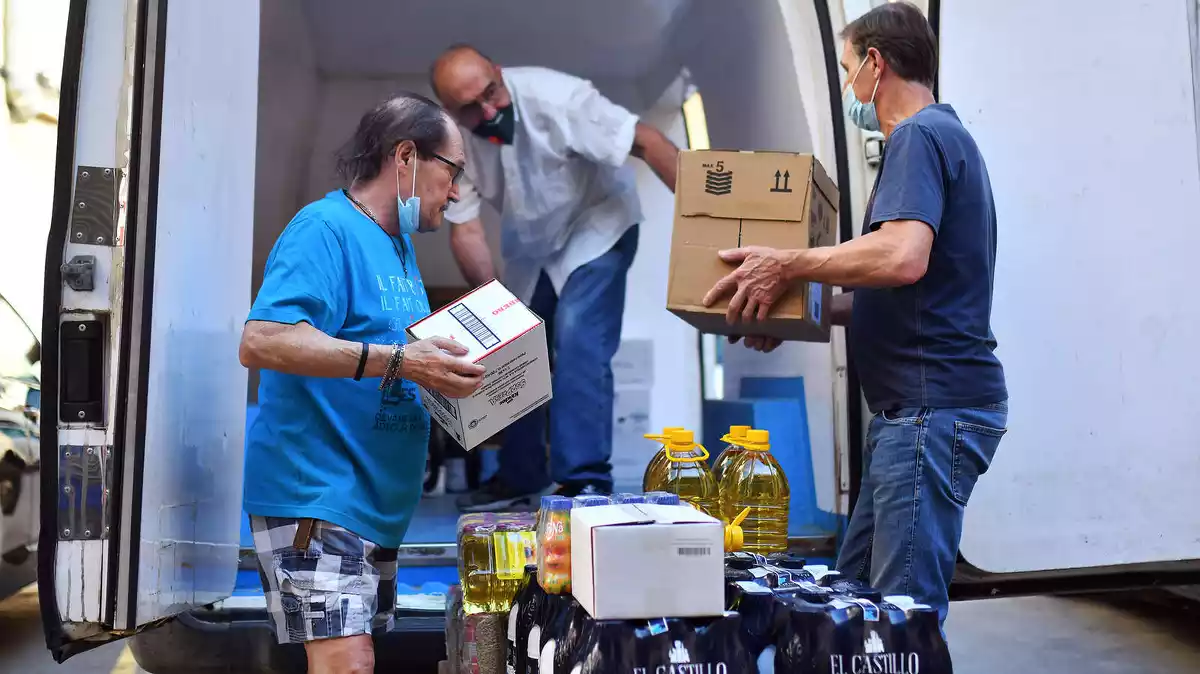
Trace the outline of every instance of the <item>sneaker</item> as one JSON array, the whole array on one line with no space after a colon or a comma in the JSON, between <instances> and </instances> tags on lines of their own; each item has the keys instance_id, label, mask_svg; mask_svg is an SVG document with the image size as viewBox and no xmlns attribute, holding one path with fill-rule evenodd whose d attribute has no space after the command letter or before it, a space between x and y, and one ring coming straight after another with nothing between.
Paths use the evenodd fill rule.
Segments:
<instances>
[{"instance_id":1,"label":"sneaker","mask_svg":"<svg viewBox=\"0 0 1200 674\"><path fill-rule=\"evenodd\" d=\"M543 491L523 492L510 489L497 478L492 478L483 484L478 490L462 496L456 500L458 508L464 513L485 512L532 512L538 508Z\"/></svg>"},{"instance_id":2,"label":"sneaker","mask_svg":"<svg viewBox=\"0 0 1200 674\"><path fill-rule=\"evenodd\" d=\"M610 496L612 492L611 486L603 485L587 482L568 482L562 484L554 493L553 495L569 497L599 495Z\"/></svg>"}]
</instances>

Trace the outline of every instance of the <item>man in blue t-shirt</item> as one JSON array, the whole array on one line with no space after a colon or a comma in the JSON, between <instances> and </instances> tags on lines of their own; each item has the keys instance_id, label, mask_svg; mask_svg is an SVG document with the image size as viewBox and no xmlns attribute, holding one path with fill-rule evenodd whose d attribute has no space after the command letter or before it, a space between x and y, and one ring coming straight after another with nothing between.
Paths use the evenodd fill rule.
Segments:
<instances>
[{"instance_id":1,"label":"man in blue t-shirt","mask_svg":"<svg viewBox=\"0 0 1200 674\"><path fill-rule=\"evenodd\" d=\"M987 470L1007 425L1007 389L990 324L997 235L995 209L987 169L978 148L949 105L935 103L932 91L937 66L936 42L928 22L913 5L892 2L872 10L846 27L841 63L849 78L844 94L847 113L859 127L884 133L888 143L860 238L833 247L799 250L776 250L754 247L721 252L723 260L741 265L712 289L705 301L707 306L734 290L727 319L762 319L792 281L817 281L855 289L834 297L833 320L849 327L850 346L872 417L863 454L862 487L838 561L839 572L871 583L886 594L904 594L937 608L944 621L962 529L964 510L977 479ZM747 337L746 345L767 352L779 344L774 339Z\"/></svg>"},{"instance_id":2,"label":"man in blue t-shirt","mask_svg":"<svg viewBox=\"0 0 1200 674\"><path fill-rule=\"evenodd\" d=\"M429 418L418 397L417 385L454 397L465 397L481 386L484 367L461 358L468 350L450 339L436 338L407 343L405 328L430 312L410 235L440 228L444 209L456 196L464 160L462 137L453 121L432 100L402 93L366 113L341 156L338 169L349 184L302 208L283 231L268 258L264 279L245 326L240 351L242 365L260 368L259 412L247 435L244 505L250 520L269 612L280 643L305 643L310 671L372 671L372 630L391 625L395 601L397 553L420 497L428 444Z\"/></svg>"}]
</instances>

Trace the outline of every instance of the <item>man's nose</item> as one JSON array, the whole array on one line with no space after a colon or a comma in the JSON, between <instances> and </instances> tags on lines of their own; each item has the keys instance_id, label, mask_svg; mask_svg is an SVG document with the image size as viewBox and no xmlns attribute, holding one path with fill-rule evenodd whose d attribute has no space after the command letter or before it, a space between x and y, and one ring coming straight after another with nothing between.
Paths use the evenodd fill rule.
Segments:
<instances>
[{"instance_id":1,"label":"man's nose","mask_svg":"<svg viewBox=\"0 0 1200 674\"><path fill-rule=\"evenodd\" d=\"M460 189L458 183L452 182L450 189L448 193L448 197L451 202L459 202Z\"/></svg>"},{"instance_id":2,"label":"man's nose","mask_svg":"<svg viewBox=\"0 0 1200 674\"><path fill-rule=\"evenodd\" d=\"M483 112L483 116L486 121L490 121L496 116L498 112L497 108L493 105L489 103L484 103L481 105Z\"/></svg>"}]
</instances>

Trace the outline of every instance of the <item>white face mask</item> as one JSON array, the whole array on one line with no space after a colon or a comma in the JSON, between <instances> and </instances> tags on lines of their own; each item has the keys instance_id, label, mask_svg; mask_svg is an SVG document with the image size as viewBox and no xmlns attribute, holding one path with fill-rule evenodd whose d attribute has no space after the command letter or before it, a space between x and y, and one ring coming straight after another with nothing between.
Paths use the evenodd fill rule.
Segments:
<instances>
[{"instance_id":1,"label":"white face mask","mask_svg":"<svg viewBox=\"0 0 1200 674\"><path fill-rule=\"evenodd\" d=\"M879 83L877 78L870 102L865 104L858 100L854 92L854 84L866 63L866 57L863 61L859 66L845 91L843 99L843 105L845 112L852 122L862 130L879 132L881 129L874 102Z\"/></svg>"},{"instance_id":2,"label":"white face mask","mask_svg":"<svg viewBox=\"0 0 1200 674\"><path fill-rule=\"evenodd\" d=\"M398 209L399 235L414 234L419 231L420 219L420 199L415 192L416 177L418 161L414 152L413 161L413 177L411 197L405 200L400 196L398 169L398 164L396 170L397 200Z\"/></svg>"}]
</instances>

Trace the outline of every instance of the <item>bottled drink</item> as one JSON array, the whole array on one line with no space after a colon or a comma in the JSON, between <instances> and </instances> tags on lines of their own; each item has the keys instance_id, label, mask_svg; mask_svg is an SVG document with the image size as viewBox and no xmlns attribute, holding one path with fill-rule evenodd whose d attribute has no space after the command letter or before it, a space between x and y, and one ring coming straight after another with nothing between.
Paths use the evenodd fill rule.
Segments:
<instances>
[{"instance_id":1,"label":"bottled drink","mask_svg":"<svg viewBox=\"0 0 1200 674\"><path fill-rule=\"evenodd\" d=\"M507 625L507 634L508 648L506 654L507 672L526 672L528 633L535 619L542 600L543 593L537 579L538 567L534 565L527 565L521 585L510 612Z\"/></svg>"},{"instance_id":2,"label":"bottled drink","mask_svg":"<svg viewBox=\"0 0 1200 674\"><path fill-rule=\"evenodd\" d=\"M462 589L464 613L472 614L490 611L494 580L494 565L492 551L492 538L496 527L494 514L486 513L466 515L460 518L458 526L459 576Z\"/></svg>"},{"instance_id":3,"label":"bottled drink","mask_svg":"<svg viewBox=\"0 0 1200 674\"><path fill-rule=\"evenodd\" d=\"M719 485L726 468L739 456L745 452L741 444L745 439L747 433L752 427L743 425L730 426L728 434L721 439L726 444L713 466L714 476Z\"/></svg>"},{"instance_id":4,"label":"bottled drink","mask_svg":"<svg viewBox=\"0 0 1200 674\"><path fill-rule=\"evenodd\" d=\"M610 505L612 501L608 496L600 495L581 495L573 498L573 507L590 507L606 505Z\"/></svg>"},{"instance_id":5,"label":"bottled drink","mask_svg":"<svg viewBox=\"0 0 1200 674\"><path fill-rule=\"evenodd\" d=\"M612 499L612 504L634 504L645 503L646 499L643 495L628 493L613 494Z\"/></svg>"},{"instance_id":6,"label":"bottled drink","mask_svg":"<svg viewBox=\"0 0 1200 674\"><path fill-rule=\"evenodd\" d=\"M531 516L515 517L510 516L496 523L492 538L494 572L491 591L488 603L492 612L506 612L510 610L514 599L519 590L526 565L536 562L536 540L535 523Z\"/></svg>"},{"instance_id":7,"label":"bottled drink","mask_svg":"<svg viewBox=\"0 0 1200 674\"><path fill-rule=\"evenodd\" d=\"M680 505L680 499L678 495L673 493L662 491L652 491L645 494L647 504L664 505Z\"/></svg>"},{"instance_id":8,"label":"bottled drink","mask_svg":"<svg viewBox=\"0 0 1200 674\"><path fill-rule=\"evenodd\" d=\"M714 517L720 518L718 488L708 462L709 454L703 447L695 442L692 431L683 430L673 432L666 446L668 466L665 490L677 494L681 500Z\"/></svg>"},{"instance_id":9,"label":"bottled drink","mask_svg":"<svg viewBox=\"0 0 1200 674\"><path fill-rule=\"evenodd\" d=\"M743 550L761 554L786 551L790 496L790 491L786 477L774 456L770 454L769 435L768 431L755 429L748 432L743 445L745 452L736 458L725 470L720 487L721 516L729 522L748 507L750 511L741 523L743 534Z\"/></svg>"},{"instance_id":10,"label":"bottled drink","mask_svg":"<svg viewBox=\"0 0 1200 674\"><path fill-rule=\"evenodd\" d=\"M560 496L542 496L537 533L538 546L537 551L537 582L547 594L569 593L571 588L570 566L571 562L570 537L570 512L573 505L572 499Z\"/></svg>"},{"instance_id":11,"label":"bottled drink","mask_svg":"<svg viewBox=\"0 0 1200 674\"><path fill-rule=\"evenodd\" d=\"M658 490L662 490L664 486L668 464L665 447L669 440L671 434L677 431L685 430L681 427L664 427L660 435L644 435L647 439L661 441L660 449L649 462L643 478L643 492L647 493Z\"/></svg>"}]
</instances>

